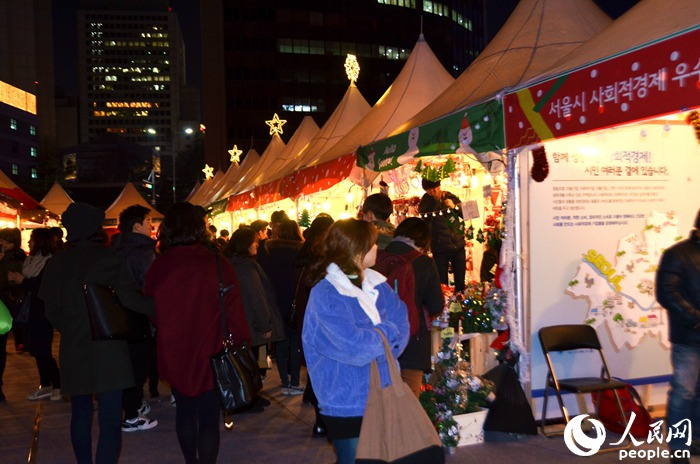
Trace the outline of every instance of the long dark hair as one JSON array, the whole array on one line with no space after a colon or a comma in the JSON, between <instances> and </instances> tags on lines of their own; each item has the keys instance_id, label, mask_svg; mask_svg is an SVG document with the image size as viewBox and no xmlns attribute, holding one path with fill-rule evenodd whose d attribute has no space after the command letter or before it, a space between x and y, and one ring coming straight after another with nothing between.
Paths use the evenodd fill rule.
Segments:
<instances>
[{"instance_id":1,"label":"long dark hair","mask_svg":"<svg viewBox=\"0 0 700 464\"><path fill-rule=\"evenodd\" d=\"M352 279L355 285L360 286L362 282L362 270L356 262L358 256L364 257L375 245L378 233L375 226L365 221L353 219L338 220L331 225L325 236L323 259L318 262L311 271L312 281L317 282L324 277L326 268L330 263L334 263L347 275L357 275L358 279Z\"/></svg>"},{"instance_id":2,"label":"long dark hair","mask_svg":"<svg viewBox=\"0 0 700 464\"><path fill-rule=\"evenodd\" d=\"M175 204L168 210L158 231L159 249L163 254L170 248L181 245L189 245L199 243L204 244L209 236L206 228L206 224L199 208L189 203L184 202Z\"/></svg>"},{"instance_id":3,"label":"long dark hair","mask_svg":"<svg viewBox=\"0 0 700 464\"><path fill-rule=\"evenodd\" d=\"M252 258L252 257L249 251L250 246L254 243L257 237L257 232L250 228L238 228L232 235L223 251L224 256L230 256L237 255Z\"/></svg>"},{"instance_id":4,"label":"long dark hair","mask_svg":"<svg viewBox=\"0 0 700 464\"><path fill-rule=\"evenodd\" d=\"M50 230L45 228L37 228L32 231L30 237L33 243L29 253L31 255L48 256L54 254L57 248L52 234Z\"/></svg>"}]
</instances>

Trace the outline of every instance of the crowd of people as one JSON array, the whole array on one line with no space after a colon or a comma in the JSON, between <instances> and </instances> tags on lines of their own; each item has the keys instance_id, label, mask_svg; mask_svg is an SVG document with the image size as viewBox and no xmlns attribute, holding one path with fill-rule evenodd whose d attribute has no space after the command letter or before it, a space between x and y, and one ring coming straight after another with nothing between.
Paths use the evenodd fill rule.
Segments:
<instances>
[{"instance_id":1,"label":"crowd of people","mask_svg":"<svg viewBox=\"0 0 700 464\"><path fill-rule=\"evenodd\" d=\"M34 229L27 254L22 249L19 229L0 230L0 297L16 315L27 300L31 302L28 321L13 328L17 351L27 349L36 359L40 387L27 398L33 400L71 398L71 440L77 462L94 462L90 426L95 398L100 417L95 462L117 462L121 447L121 433L147 430L159 425L143 395L145 384L152 398L160 397L159 380L170 384L172 404L176 406L176 435L186 462L215 463L219 445L220 410L208 358L222 347L219 283L228 289L224 299L226 322L235 342L247 342L258 356L264 382L272 355L279 373L281 394L300 395L315 408L317 417L311 434L332 440L340 464L353 462L368 390L370 362L377 358L383 379L388 374L379 327L400 362L403 378L418 396L423 373L430 370L430 340L428 316L439 314L444 303L441 287L448 275L428 253L444 240L436 240L432 231L449 232L420 218L407 218L396 227L389 221L394 209L390 197L382 193L367 196L358 218L335 221L328 214L320 214L304 231L282 211L274 212L269 221L258 220L239 226L233 233L210 226L205 209L185 202L173 205L154 235L150 209L136 204L120 213L118 233L110 238L103 228L104 212L84 203L71 204L61 218L68 235L64 244L61 229ZM140 315L151 336L140 340L93 341L82 287L86 282L111 286L124 306ZM410 328L407 308L394 283L373 269L378 255L402 256L414 277L410 307L421 308L417 328ZM54 328L61 333L58 364L51 353ZM7 335L2 336L0 375L4 367ZM301 378L303 364L307 366L307 378Z\"/></svg>"}]
</instances>

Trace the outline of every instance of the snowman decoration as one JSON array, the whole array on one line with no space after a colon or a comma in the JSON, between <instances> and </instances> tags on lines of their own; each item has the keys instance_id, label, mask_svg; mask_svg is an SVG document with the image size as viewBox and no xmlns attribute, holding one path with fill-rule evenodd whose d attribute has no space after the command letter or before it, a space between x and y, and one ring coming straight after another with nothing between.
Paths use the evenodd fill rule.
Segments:
<instances>
[{"instance_id":1,"label":"snowman decoration","mask_svg":"<svg viewBox=\"0 0 700 464\"><path fill-rule=\"evenodd\" d=\"M419 133L419 128L415 127L409 131L407 143L408 147L407 151L403 155L398 156L397 161L399 165L406 164L411 161L414 160L419 151L418 143Z\"/></svg>"}]
</instances>

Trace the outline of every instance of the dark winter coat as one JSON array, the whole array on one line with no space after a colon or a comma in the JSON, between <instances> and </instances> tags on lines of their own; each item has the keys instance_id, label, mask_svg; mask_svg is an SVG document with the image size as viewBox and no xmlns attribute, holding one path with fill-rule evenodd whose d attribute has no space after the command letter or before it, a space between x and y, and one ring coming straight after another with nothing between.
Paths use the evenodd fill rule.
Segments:
<instances>
[{"instance_id":1,"label":"dark winter coat","mask_svg":"<svg viewBox=\"0 0 700 464\"><path fill-rule=\"evenodd\" d=\"M241 290L243 308L245 312L253 347L285 339L284 326L277 305L274 289L267 276L261 267L254 259L238 255L234 255L228 258L236 274ZM269 338L263 338L262 334L271 331L273 335Z\"/></svg>"},{"instance_id":2,"label":"dark winter coat","mask_svg":"<svg viewBox=\"0 0 700 464\"><path fill-rule=\"evenodd\" d=\"M296 272L295 264L295 259L304 242L281 239L270 239L265 241L265 246L267 258L260 263L274 288L280 314L284 318L288 313L294 298L297 281L294 277Z\"/></svg>"},{"instance_id":3,"label":"dark winter coat","mask_svg":"<svg viewBox=\"0 0 700 464\"><path fill-rule=\"evenodd\" d=\"M120 257L126 261L127 265L139 288L143 289L145 286L145 278L148 270L156 257L155 250L156 241L151 238L142 234L130 232L120 234L120 238L114 246L115 250Z\"/></svg>"},{"instance_id":4,"label":"dark winter coat","mask_svg":"<svg viewBox=\"0 0 700 464\"><path fill-rule=\"evenodd\" d=\"M415 303L417 308L424 309L432 316L440 315L444 306L444 300L436 263L432 257L422 254L412 262L415 286ZM408 344L399 359L400 368L428 371L431 369L431 343L430 330L421 312L420 328L417 334L409 338ZM401 255L414 251L412 247L405 243L397 241L391 241L385 249L386 253Z\"/></svg>"},{"instance_id":5,"label":"dark winter coat","mask_svg":"<svg viewBox=\"0 0 700 464\"><path fill-rule=\"evenodd\" d=\"M669 318L670 339L671 343L700 347L700 239L694 230L688 239L679 242L669 248L663 253L656 277L656 298L660 305L667 309Z\"/></svg>"},{"instance_id":6,"label":"dark winter coat","mask_svg":"<svg viewBox=\"0 0 700 464\"><path fill-rule=\"evenodd\" d=\"M47 319L61 333L60 346L61 386L64 393L71 396L97 393L127 388L135 385L127 342L122 340L106 341L93 341L90 334L90 326L82 287L87 282L102 284L114 288L121 303L133 311L150 315L154 314L153 302L139 291L126 265L115 252L98 243L87 241L80 241L54 255L46 265L38 296L45 301Z\"/></svg>"},{"instance_id":7,"label":"dark winter coat","mask_svg":"<svg viewBox=\"0 0 700 464\"><path fill-rule=\"evenodd\" d=\"M449 215L446 214L440 215L439 211L446 210L445 199L451 199L455 205L459 205L460 201L456 196L449 192L443 192L443 197L440 202L427 193L423 195L418 206L418 210L420 214L438 212L435 216L429 214L423 219L430 225L431 233L431 251L434 253L449 253L465 248L465 243L464 235L459 233L456 228L450 227L448 221ZM461 212L457 213L461 216Z\"/></svg>"},{"instance_id":8,"label":"dark winter coat","mask_svg":"<svg viewBox=\"0 0 700 464\"><path fill-rule=\"evenodd\" d=\"M223 338L221 320L221 309L218 290L218 277L215 253L202 244L176 246L169 249L155 260L146 277L146 294L155 298L156 312L158 366L160 378L169 382L174 389L186 396L198 396L215 388L209 358L223 347ZM225 258L220 257L220 262L223 285L231 288L225 295L224 303L227 329L236 343L251 342L247 324L241 301L240 286L233 268Z\"/></svg>"}]
</instances>

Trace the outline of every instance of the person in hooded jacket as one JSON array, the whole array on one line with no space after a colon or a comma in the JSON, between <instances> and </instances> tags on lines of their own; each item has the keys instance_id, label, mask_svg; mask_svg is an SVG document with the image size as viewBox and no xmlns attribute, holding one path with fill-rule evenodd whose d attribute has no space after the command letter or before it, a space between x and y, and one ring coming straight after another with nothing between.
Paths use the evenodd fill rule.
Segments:
<instances>
[{"instance_id":1,"label":"person in hooded jacket","mask_svg":"<svg viewBox=\"0 0 700 464\"><path fill-rule=\"evenodd\" d=\"M47 318L60 333L59 357L62 393L71 397L71 413L70 435L77 463L93 463L91 431L94 394L98 404L99 437L94 461L98 463L116 463L121 449L121 420L122 390L135 385L127 341L123 340L93 340L83 289L84 283L95 283L111 287L115 290L120 302L129 309L147 315L154 315L153 301L140 292L126 264L113 250L105 247L107 237L102 229L105 213L85 203L72 203L62 215L62 222L68 232L66 249L56 254L46 265L39 295L45 304Z\"/></svg>"}]
</instances>

